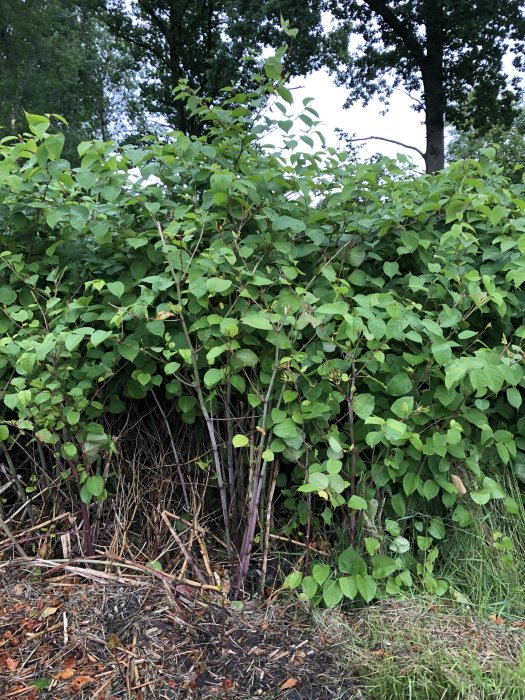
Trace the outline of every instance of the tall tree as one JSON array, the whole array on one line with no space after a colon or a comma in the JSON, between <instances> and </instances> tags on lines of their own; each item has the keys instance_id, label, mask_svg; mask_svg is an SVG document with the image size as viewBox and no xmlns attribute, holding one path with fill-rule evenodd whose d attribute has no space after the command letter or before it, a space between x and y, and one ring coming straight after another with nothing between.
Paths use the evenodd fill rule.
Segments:
<instances>
[{"instance_id":1,"label":"tall tree","mask_svg":"<svg viewBox=\"0 0 525 700\"><path fill-rule=\"evenodd\" d=\"M493 120L510 123L515 115L515 104L519 91L515 80L511 91L503 66L503 58L509 50L516 54L515 66L522 69L525 43L525 21L522 2L518 0L394 0L326 0L325 8L331 11L338 25L332 32L332 54L328 64L339 82L351 90L347 105L359 100L367 102L375 95L380 95L386 103L394 89L402 85L410 92L421 93L422 99L416 108L425 111L426 139L425 161L427 173L443 169L445 160L445 123L461 128L467 121L474 122L479 129L489 129ZM349 48L349 36L358 38L358 46Z\"/></svg>"},{"instance_id":2,"label":"tall tree","mask_svg":"<svg viewBox=\"0 0 525 700\"><path fill-rule=\"evenodd\" d=\"M280 13L283 12L294 27L300 27L300 40L290 55L286 69L293 74L304 74L321 65L320 45L322 41L321 14L322 0L314 0L306 3L301 0L291 0L285 6L278 0L263 2L259 0L139 0L77 0L81 8L90 8L104 22L115 37L126 42L133 57L138 86L142 97L142 108L162 119L170 126L190 134L201 127L188 116L183 102L174 99L173 92L180 80L186 80L191 87L212 98L217 97L223 87L233 84L238 88L246 87L253 69L244 59L251 53L260 54L264 46L275 46L285 41L280 25Z\"/></svg>"},{"instance_id":3,"label":"tall tree","mask_svg":"<svg viewBox=\"0 0 525 700\"><path fill-rule=\"evenodd\" d=\"M120 55L106 29L91 18L83 16L65 0L11 0L2 4L0 34L0 135L17 134L25 129L24 111L35 113L58 113L67 120L66 141L66 155L74 158L78 140L95 137L108 138L126 126L122 119L126 72Z\"/></svg>"}]
</instances>

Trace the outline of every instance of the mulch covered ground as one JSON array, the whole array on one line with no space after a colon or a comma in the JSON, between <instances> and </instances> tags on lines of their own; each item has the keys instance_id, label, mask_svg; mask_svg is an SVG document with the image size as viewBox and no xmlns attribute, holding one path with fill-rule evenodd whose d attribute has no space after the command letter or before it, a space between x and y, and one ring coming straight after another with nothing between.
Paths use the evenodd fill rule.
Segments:
<instances>
[{"instance_id":1,"label":"mulch covered ground","mask_svg":"<svg viewBox=\"0 0 525 700\"><path fill-rule=\"evenodd\" d=\"M26 700L101 699L224 699L269 698L303 700L374 700L366 688L366 679L382 663L397 663L409 677L412 667L426 667L429 653L448 658L452 666L463 657L473 661L484 674L500 663L518 667L522 662L525 638L525 622L493 617L485 621L458 614L444 603L441 607L419 600L387 601L348 616L338 611L321 611L314 617L295 599L279 595L271 602L254 599L240 606L226 600L214 585L202 586L128 562L89 561L63 562L16 560L0 563L0 699L19 698Z\"/></svg>"},{"instance_id":2,"label":"mulch covered ground","mask_svg":"<svg viewBox=\"0 0 525 700\"><path fill-rule=\"evenodd\" d=\"M41 575L32 567L18 565L3 564L0 570L0 698L47 699L75 698L104 699L246 698L253 697L323 700L362 697L353 678L340 680L337 668L338 642L331 643L313 626L307 612L277 601L270 605L249 603L241 609L224 600L220 594L167 580L163 575L116 574L101 566L81 569L73 566L51 569L41 568Z\"/></svg>"}]
</instances>

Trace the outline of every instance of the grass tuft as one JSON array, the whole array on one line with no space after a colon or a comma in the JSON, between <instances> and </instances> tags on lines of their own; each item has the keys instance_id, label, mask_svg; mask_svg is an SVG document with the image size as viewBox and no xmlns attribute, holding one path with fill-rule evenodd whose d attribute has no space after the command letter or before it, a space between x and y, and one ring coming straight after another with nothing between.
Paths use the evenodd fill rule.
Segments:
<instances>
[{"instance_id":1,"label":"grass tuft","mask_svg":"<svg viewBox=\"0 0 525 700\"><path fill-rule=\"evenodd\" d=\"M399 602L385 602L349 615L336 615L327 611L318 613L317 621L324 637L340 644L341 676L357 678L362 697L368 700L521 700L525 695L525 655L522 650L525 634L523 629L498 625L471 615L458 614L448 604L438 604L418 598L411 601Z\"/></svg>"}]
</instances>

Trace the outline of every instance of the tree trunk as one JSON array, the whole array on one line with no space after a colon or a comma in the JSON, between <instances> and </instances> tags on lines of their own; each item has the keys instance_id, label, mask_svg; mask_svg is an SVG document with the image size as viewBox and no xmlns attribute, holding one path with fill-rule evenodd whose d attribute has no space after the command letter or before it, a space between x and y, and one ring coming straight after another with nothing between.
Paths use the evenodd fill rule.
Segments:
<instances>
[{"instance_id":1,"label":"tree trunk","mask_svg":"<svg viewBox=\"0 0 525 700\"><path fill-rule=\"evenodd\" d=\"M424 82L424 97L426 116L425 122L426 128L426 147L425 158L426 172L431 174L441 170L445 167L445 133L444 114L445 106L442 85L436 81L429 80Z\"/></svg>"},{"instance_id":2,"label":"tree trunk","mask_svg":"<svg viewBox=\"0 0 525 700\"><path fill-rule=\"evenodd\" d=\"M444 72L443 49L444 32L443 21L443 3L432 0L426 4L425 20L426 38L426 56L421 67L424 93L426 136L426 151L425 156L426 172L431 174L443 169L445 165L445 116L446 102L444 82L445 78Z\"/></svg>"}]
</instances>

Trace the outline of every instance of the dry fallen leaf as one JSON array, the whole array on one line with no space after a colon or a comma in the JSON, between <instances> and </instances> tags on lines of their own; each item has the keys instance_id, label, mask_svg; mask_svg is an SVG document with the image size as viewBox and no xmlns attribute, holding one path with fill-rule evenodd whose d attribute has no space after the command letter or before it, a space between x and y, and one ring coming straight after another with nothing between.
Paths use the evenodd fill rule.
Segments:
<instances>
[{"instance_id":1,"label":"dry fallen leaf","mask_svg":"<svg viewBox=\"0 0 525 700\"><path fill-rule=\"evenodd\" d=\"M56 607L45 607L40 614L40 619L45 619L53 615L57 612L58 608Z\"/></svg>"},{"instance_id":2,"label":"dry fallen leaf","mask_svg":"<svg viewBox=\"0 0 525 700\"><path fill-rule=\"evenodd\" d=\"M226 678L222 680L221 685L222 689L227 691L234 690L235 688L235 682L230 678Z\"/></svg>"},{"instance_id":3,"label":"dry fallen leaf","mask_svg":"<svg viewBox=\"0 0 525 700\"><path fill-rule=\"evenodd\" d=\"M297 651L293 659L292 660L292 664L295 666L299 666L303 664L306 657L306 653L304 651L300 650L298 651Z\"/></svg>"},{"instance_id":4,"label":"dry fallen leaf","mask_svg":"<svg viewBox=\"0 0 525 700\"><path fill-rule=\"evenodd\" d=\"M451 479L456 488L460 497L467 493L467 490L462 480L458 475L452 474L451 475Z\"/></svg>"},{"instance_id":5,"label":"dry fallen leaf","mask_svg":"<svg viewBox=\"0 0 525 700\"><path fill-rule=\"evenodd\" d=\"M107 647L111 650L121 647L122 649L123 645L120 639L117 635L112 633L108 636L107 643Z\"/></svg>"},{"instance_id":6,"label":"dry fallen leaf","mask_svg":"<svg viewBox=\"0 0 525 700\"><path fill-rule=\"evenodd\" d=\"M18 666L19 665L19 661L14 659L11 657L7 657L5 660L5 664L8 670L12 672L14 672Z\"/></svg>"},{"instance_id":7,"label":"dry fallen leaf","mask_svg":"<svg viewBox=\"0 0 525 700\"><path fill-rule=\"evenodd\" d=\"M71 687L75 692L81 689L86 685L90 683L94 682L94 678L90 676L77 676L71 683Z\"/></svg>"},{"instance_id":8,"label":"dry fallen leaf","mask_svg":"<svg viewBox=\"0 0 525 700\"><path fill-rule=\"evenodd\" d=\"M40 546L38 547L37 552L38 556L45 559L48 553L48 546L49 544L47 540L44 540Z\"/></svg>"},{"instance_id":9,"label":"dry fallen leaf","mask_svg":"<svg viewBox=\"0 0 525 700\"><path fill-rule=\"evenodd\" d=\"M489 615L488 618L491 622L493 622L498 625L503 625L504 623L504 621L502 617L501 616L493 615Z\"/></svg>"},{"instance_id":10,"label":"dry fallen leaf","mask_svg":"<svg viewBox=\"0 0 525 700\"><path fill-rule=\"evenodd\" d=\"M513 628L514 627L521 628L525 628L525 621L516 621L512 623Z\"/></svg>"},{"instance_id":11,"label":"dry fallen leaf","mask_svg":"<svg viewBox=\"0 0 525 700\"><path fill-rule=\"evenodd\" d=\"M71 678L75 675L75 670L72 668L64 668L64 669L56 673L54 677L57 680L67 680Z\"/></svg>"},{"instance_id":12,"label":"dry fallen leaf","mask_svg":"<svg viewBox=\"0 0 525 700\"><path fill-rule=\"evenodd\" d=\"M279 688L281 691L296 687L297 686L299 682L297 679L293 678L289 678L283 682Z\"/></svg>"}]
</instances>

